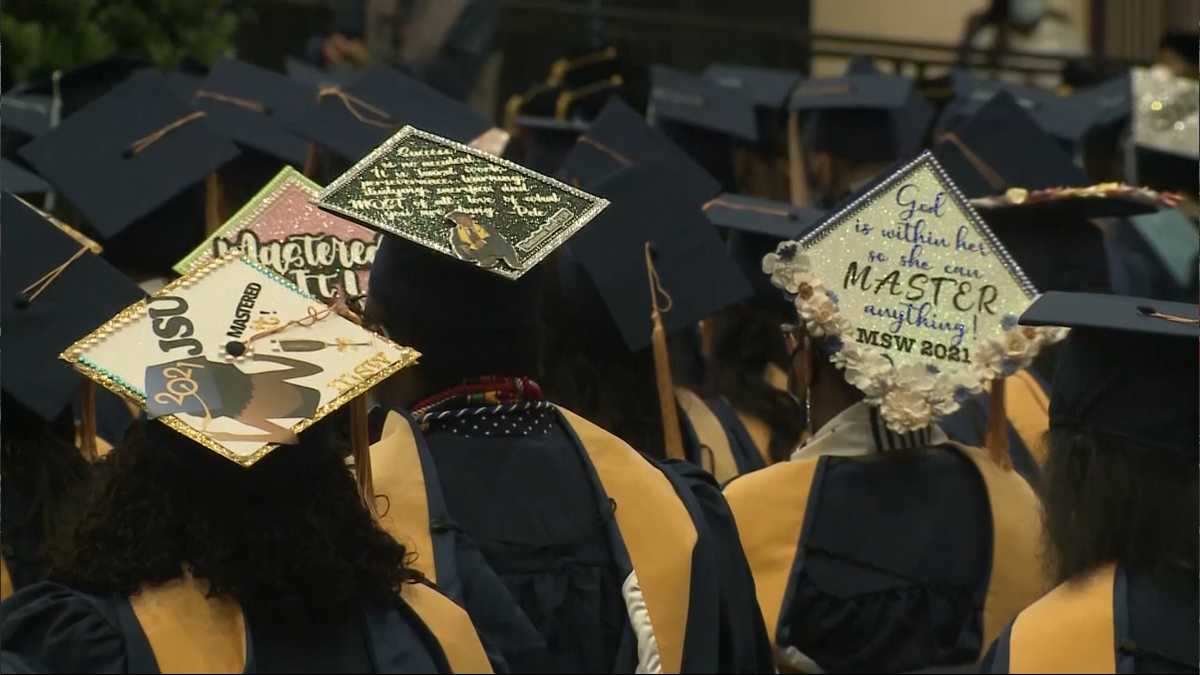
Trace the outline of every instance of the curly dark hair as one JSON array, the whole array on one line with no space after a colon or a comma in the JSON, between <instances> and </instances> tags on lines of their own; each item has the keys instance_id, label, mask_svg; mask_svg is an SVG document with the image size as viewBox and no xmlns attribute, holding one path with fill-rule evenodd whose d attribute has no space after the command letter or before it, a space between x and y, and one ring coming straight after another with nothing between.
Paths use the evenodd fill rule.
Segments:
<instances>
[{"instance_id":1,"label":"curly dark hair","mask_svg":"<svg viewBox=\"0 0 1200 675\"><path fill-rule=\"evenodd\" d=\"M177 579L185 569L211 584L211 594L232 597L257 616L280 625L314 625L349 616L348 612L397 596L402 584L416 579L406 549L381 529L363 505L356 484L325 422L303 432L297 445L280 446L247 470L154 421L136 425L123 445L108 456L111 467L77 527L70 552L53 561L51 577L90 592L132 594L144 586Z\"/></svg>"},{"instance_id":2,"label":"curly dark hair","mask_svg":"<svg viewBox=\"0 0 1200 675\"><path fill-rule=\"evenodd\" d=\"M754 300L731 307L717 315L713 357L710 370L712 388L727 398L734 407L764 420L772 430L769 451L774 462L788 460L806 426L805 411L796 398L770 385L762 376L768 365L774 363L786 372L789 367L787 350L779 328L782 323L794 320L794 310L773 298L769 300Z\"/></svg>"},{"instance_id":3,"label":"curly dark hair","mask_svg":"<svg viewBox=\"0 0 1200 675\"><path fill-rule=\"evenodd\" d=\"M1055 578L1060 582L1083 575L1106 563L1115 562L1133 572L1152 575L1171 569L1197 572L1200 543L1200 516L1197 509L1199 476L1196 458L1185 458L1164 451L1138 447L1111 437L1076 430L1054 429L1049 433L1049 454L1042 472L1041 484L1048 560Z\"/></svg>"}]
</instances>

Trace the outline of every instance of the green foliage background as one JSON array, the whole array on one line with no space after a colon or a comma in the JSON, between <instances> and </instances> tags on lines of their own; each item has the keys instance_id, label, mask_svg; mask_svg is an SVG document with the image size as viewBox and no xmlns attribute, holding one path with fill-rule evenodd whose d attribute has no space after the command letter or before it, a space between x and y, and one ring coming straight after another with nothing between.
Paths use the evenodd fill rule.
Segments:
<instances>
[{"instance_id":1,"label":"green foliage background","mask_svg":"<svg viewBox=\"0 0 1200 675\"><path fill-rule=\"evenodd\" d=\"M118 54L143 57L158 67L171 68L188 58L208 64L232 49L240 15L226 0L4 0L0 16L0 46L3 50L3 67L7 82L19 82L44 77L56 69L68 69Z\"/></svg>"}]
</instances>

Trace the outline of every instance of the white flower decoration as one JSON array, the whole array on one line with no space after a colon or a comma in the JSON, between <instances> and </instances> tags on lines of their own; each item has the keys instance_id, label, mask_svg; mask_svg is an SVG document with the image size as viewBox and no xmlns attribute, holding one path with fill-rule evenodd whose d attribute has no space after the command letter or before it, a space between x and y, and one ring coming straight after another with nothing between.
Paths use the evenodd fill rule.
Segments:
<instances>
[{"instance_id":1,"label":"white flower decoration","mask_svg":"<svg viewBox=\"0 0 1200 675\"><path fill-rule=\"evenodd\" d=\"M908 432L921 429L929 425L933 414L933 409L924 396L919 393L900 388L894 388L883 396L880 411L888 426L895 431Z\"/></svg>"}]
</instances>

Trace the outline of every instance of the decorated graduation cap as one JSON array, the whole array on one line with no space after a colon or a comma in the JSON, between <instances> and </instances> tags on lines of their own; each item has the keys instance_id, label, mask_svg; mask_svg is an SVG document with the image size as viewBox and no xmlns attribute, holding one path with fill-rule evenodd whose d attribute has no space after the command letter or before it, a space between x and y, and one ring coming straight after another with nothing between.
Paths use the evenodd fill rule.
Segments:
<instances>
[{"instance_id":1,"label":"decorated graduation cap","mask_svg":"<svg viewBox=\"0 0 1200 675\"><path fill-rule=\"evenodd\" d=\"M317 105L295 121L293 128L299 134L328 148L336 154L351 161L358 161L407 124L462 143L469 143L490 128L488 121L465 104L450 98L419 81L386 67L376 66L346 84L321 84L311 89Z\"/></svg>"},{"instance_id":2,"label":"decorated graduation cap","mask_svg":"<svg viewBox=\"0 0 1200 675\"><path fill-rule=\"evenodd\" d=\"M787 203L744 195L726 193L720 195L704 204L702 209L709 222L727 232L726 245L730 255L742 269L744 275L754 288L756 295L778 298L778 294L761 272L761 261L764 255L774 250L780 242L796 238L824 216L825 212L819 209L791 205Z\"/></svg>"},{"instance_id":3,"label":"decorated graduation cap","mask_svg":"<svg viewBox=\"0 0 1200 675\"><path fill-rule=\"evenodd\" d=\"M564 161L558 175L563 181L589 189L621 171L635 165L655 162L667 166L687 192L691 201L700 204L720 192L720 184L707 172L661 132L648 125L643 117L618 98L613 98L593 121L587 132L579 137L575 147Z\"/></svg>"},{"instance_id":4,"label":"decorated graduation cap","mask_svg":"<svg viewBox=\"0 0 1200 675\"><path fill-rule=\"evenodd\" d=\"M932 107L916 89L910 79L896 75L858 72L835 78L818 78L801 81L792 92L789 107L792 111L810 112L805 132L807 148L812 151L821 151L859 161L891 161L915 152L921 145L933 117Z\"/></svg>"},{"instance_id":5,"label":"decorated graduation cap","mask_svg":"<svg viewBox=\"0 0 1200 675\"><path fill-rule=\"evenodd\" d=\"M1039 298L1020 318L1023 325L1068 327L1072 329L1058 356L1049 410L1051 428L1094 434L1138 447L1168 452L1192 459L1196 458L1200 410L1196 384L1200 377L1197 354L1200 343L1200 312L1195 305L1124 296L1049 292Z\"/></svg>"},{"instance_id":6,"label":"decorated graduation cap","mask_svg":"<svg viewBox=\"0 0 1200 675\"><path fill-rule=\"evenodd\" d=\"M229 460L248 468L280 444L294 443L298 432L358 397L391 374L415 362L418 353L366 330L350 319L342 304L326 305L288 281L234 252L195 268L150 297L124 309L64 351L62 357L89 378L142 407L149 418L156 419Z\"/></svg>"},{"instance_id":7,"label":"decorated graduation cap","mask_svg":"<svg viewBox=\"0 0 1200 675\"><path fill-rule=\"evenodd\" d=\"M48 218L7 191L0 198L4 236L4 261L0 269L1 282L7 296L0 315L4 327L0 350L3 360L3 389L44 420L53 420L74 401L84 381L56 357L63 349L127 305L144 296L139 287L100 257L101 246L67 227Z\"/></svg>"},{"instance_id":8,"label":"decorated graduation cap","mask_svg":"<svg viewBox=\"0 0 1200 675\"><path fill-rule=\"evenodd\" d=\"M61 125L21 149L20 154L82 214L84 221L105 243L136 227L135 243L143 260L148 249L167 258L166 265L186 252L198 238L190 240L189 221L204 213L200 199L181 206L169 219L158 210L204 182L222 166L238 155L238 149L210 126L206 112L194 109L177 98L168 88L161 73L145 72L136 74L104 96L63 121Z\"/></svg>"},{"instance_id":9,"label":"decorated graduation cap","mask_svg":"<svg viewBox=\"0 0 1200 675\"><path fill-rule=\"evenodd\" d=\"M998 194L1013 186L1029 190L1086 185L1088 181L1082 170L1074 164L1069 153L1044 131L1022 106L1007 92L997 92L972 116L953 130L940 136L934 150L938 160L962 191L971 198Z\"/></svg>"},{"instance_id":10,"label":"decorated graduation cap","mask_svg":"<svg viewBox=\"0 0 1200 675\"><path fill-rule=\"evenodd\" d=\"M1169 155L1174 155L1193 160L1200 158L1200 81L1173 75L1168 69L1160 68L1136 68L1132 71L1133 113L1133 140L1137 147Z\"/></svg>"},{"instance_id":11,"label":"decorated graduation cap","mask_svg":"<svg viewBox=\"0 0 1200 675\"><path fill-rule=\"evenodd\" d=\"M1028 278L961 194L928 151L862 193L794 241L785 242L763 259L763 271L794 303L804 330L870 404L878 408L889 429L901 433L922 429L937 418L954 412L964 398L979 393L988 382L1026 367L1044 344L1059 337L1059 333L1017 326L1017 319L1037 293ZM1005 441L989 434L989 446L999 453ZM992 419L1004 420L1003 410L992 411Z\"/></svg>"},{"instance_id":12,"label":"decorated graduation cap","mask_svg":"<svg viewBox=\"0 0 1200 675\"><path fill-rule=\"evenodd\" d=\"M351 221L320 209L313 202L322 188L291 167L285 167L236 213L204 242L172 269L183 274L212 260L223 258L229 250L241 249L248 258L293 282L296 286L326 302L331 302L340 294L350 298L364 295L371 265L382 234Z\"/></svg>"},{"instance_id":13,"label":"decorated graduation cap","mask_svg":"<svg viewBox=\"0 0 1200 675\"><path fill-rule=\"evenodd\" d=\"M757 142L759 137L753 99L747 96L720 86L703 77L661 65L654 65L651 69L652 84L649 103L653 108L656 120L664 120L688 127L713 132L745 142Z\"/></svg>"},{"instance_id":14,"label":"decorated graduation cap","mask_svg":"<svg viewBox=\"0 0 1200 675\"><path fill-rule=\"evenodd\" d=\"M16 163L7 159L0 158L0 187L9 192L16 194L40 194L50 191L50 186L46 181L32 172Z\"/></svg>"},{"instance_id":15,"label":"decorated graduation cap","mask_svg":"<svg viewBox=\"0 0 1200 675\"><path fill-rule=\"evenodd\" d=\"M1177 203L1175 196L1117 183L1108 183L1081 187L1050 188L1031 191L1012 187L1002 195L972 199L972 204L1039 290L1108 292L1112 284L1103 232L1089 220L1093 218L1124 217L1155 212L1162 208L1169 208Z\"/></svg>"},{"instance_id":16,"label":"decorated graduation cap","mask_svg":"<svg viewBox=\"0 0 1200 675\"><path fill-rule=\"evenodd\" d=\"M607 201L499 157L412 127L404 127L322 191L318 202L321 208L510 279L520 278L605 208Z\"/></svg>"},{"instance_id":17,"label":"decorated graduation cap","mask_svg":"<svg viewBox=\"0 0 1200 675\"><path fill-rule=\"evenodd\" d=\"M312 88L282 75L250 64L226 58L215 63L208 76L194 85L186 99L197 108L206 112L208 121L213 127L242 146L296 166L302 166L307 156L308 142L287 129L289 124L300 118L306 109L314 108L317 103Z\"/></svg>"},{"instance_id":18,"label":"decorated graduation cap","mask_svg":"<svg viewBox=\"0 0 1200 675\"><path fill-rule=\"evenodd\" d=\"M802 76L799 72L779 69L726 64L713 64L703 71L702 77L722 87L739 92L750 99L756 107L777 110L784 108L791 92Z\"/></svg>"}]
</instances>

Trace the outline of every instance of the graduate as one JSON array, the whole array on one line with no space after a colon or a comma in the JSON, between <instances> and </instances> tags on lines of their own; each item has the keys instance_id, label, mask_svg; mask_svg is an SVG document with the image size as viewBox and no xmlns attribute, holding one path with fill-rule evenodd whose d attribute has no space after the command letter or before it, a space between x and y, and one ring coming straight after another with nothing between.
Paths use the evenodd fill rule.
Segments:
<instances>
[{"instance_id":1,"label":"graduate","mask_svg":"<svg viewBox=\"0 0 1200 675\"><path fill-rule=\"evenodd\" d=\"M589 420L556 404L542 379L548 361L565 355L544 350L545 323L559 319L543 310L552 252L564 241L580 242L607 201L486 154L457 146L415 129L404 129L321 195L321 206L390 233L381 244L372 270L366 321L424 350L421 363L380 389L380 400L393 409L372 452L377 495L388 491L394 513L383 517L385 526L435 565L439 582L464 573L440 533L457 528L474 541L537 631L535 644L501 644L505 660L516 670L536 672L631 672L754 671L769 668L765 643L751 599L749 573L733 538L732 522L716 487L691 473L679 473L650 459ZM557 203L561 216L544 222L539 216L519 215L511 201L497 197L485 205L429 185L436 208L413 207L413 217L401 223L358 198L364 181L395 180L414 174L425 161L446 161L470 175L491 174L504 183L519 182L535 196L525 203ZM418 467L423 499L383 476L397 466ZM405 505L416 500L429 515L394 510L402 493ZM642 318L649 320L649 289L644 289ZM442 500L450 522L432 520L443 507L433 500ZM395 470L397 479L418 474Z\"/></svg>"},{"instance_id":2,"label":"graduate","mask_svg":"<svg viewBox=\"0 0 1200 675\"><path fill-rule=\"evenodd\" d=\"M1196 672L1200 657L1196 628L1200 615L1198 604L1197 479L1197 344L1200 322L1195 305L1141 298L1073 293L1046 293L1020 318L1024 325L1073 327L1060 355L1051 402L1050 452L1042 486L1048 561L1058 586L1018 615L1001 634L987 657L984 672L1086 672L1105 673Z\"/></svg>"},{"instance_id":3,"label":"graduate","mask_svg":"<svg viewBox=\"0 0 1200 675\"><path fill-rule=\"evenodd\" d=\"M1038 499L1000 446L989 452L950 441L935 421L997 376L1013 373L1057 333L1018 328L1015 314L1032 299L1033 289L927 152L763 260L763 270L796 307L799 323L789 329L792 391L805 401L813 436L787 461L738 478L724 488L754 575L759 601L779 668L807 672L850 671L898 672L947 667L971 667L1006 622L1049 587L1038 560ZM958 306L924 285L925 271L965 294L973 288L983 294ZM893 229L920 217L925 238L915 248ZM935 269L967 272L975 283L936 275ZM946 251L946 232L959 244ZM905 301L916 310L893 309Z\"/></svg>"},{"instance_id":4,"label":"graduate","mask_svg":"<svg viewBox=\"0 0 1200 675\"><path fill-rule=\"evenodd\" d=\"M3 305L2 367L3 379L2 455L0 529L3 535L2 597L45 577L50 548L55 548L80 514L80 502L93 480L93 462L122 437L132 418L122 401L105 391L98 392L57 357L76 337L143 295L136 285L97 255L98 244L47 218L7 191L0 198L5 244L2 284L10 291L11 300ZM91 427L76 423L86 415Z\"/></svg>"},{"instance_id":5,"label":"graduate","mask_svg":"<svg viewBox=\"0 0 1200 675\"><path fill-rule=\"evenodd\" d=\"M7 664L45 672L488 672L492 669L466 613L432 587L408 562L413 551L387 534L373 517L369 478L352 459L367 459L366 443L337 444L330 425L347 422L339 416L320 419L350 401L352 409L371 385L416 359L415 352L368 332L342 316L341 305L327 306L235 254L194 271L148 299L130 306L64 350L62 357L83 374L137 402L151 419L137 424L127 441L109 455L110 472L86 503L68 548L52 561L50 580L25 587L0 604L0 636ZM283 356L287 341L305 340L310 348Z\"/></svg>"}]
</instances>

